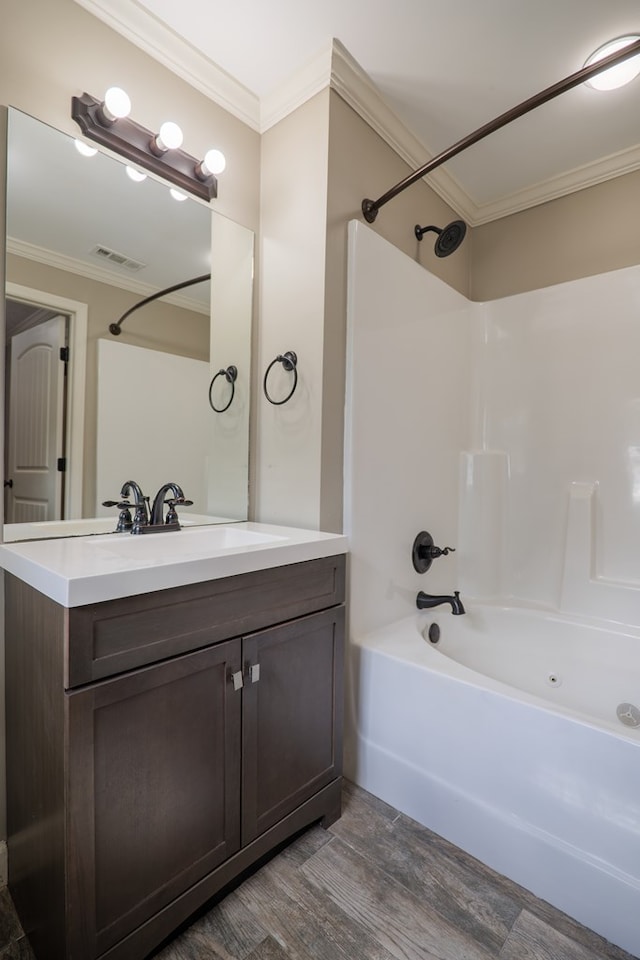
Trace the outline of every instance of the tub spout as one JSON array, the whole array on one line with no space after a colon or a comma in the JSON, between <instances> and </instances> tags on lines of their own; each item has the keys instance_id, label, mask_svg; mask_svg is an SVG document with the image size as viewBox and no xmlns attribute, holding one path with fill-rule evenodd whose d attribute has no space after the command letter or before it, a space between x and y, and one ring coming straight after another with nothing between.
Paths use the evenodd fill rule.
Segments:
<instances>
[{"instance_id":1,"label":"tub spout","mask_svg":"<svg viewBox=\"0 0 640 960\"><path fill-rule=\"evenodd\" d=\"M417 593L416 604L419 609L432 608L444 603L450 603L451 609L453 615L460 615L466 612L462 602L459 597L459 591L454 591L454 595L429 595L421 591Z\"/></svg>"}]
</instances>

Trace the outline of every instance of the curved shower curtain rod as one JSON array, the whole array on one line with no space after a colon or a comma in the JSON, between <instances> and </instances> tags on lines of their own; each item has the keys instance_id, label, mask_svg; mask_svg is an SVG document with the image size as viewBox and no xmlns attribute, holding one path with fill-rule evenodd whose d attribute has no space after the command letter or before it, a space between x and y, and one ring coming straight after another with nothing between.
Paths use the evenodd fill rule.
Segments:
<instances>
[{"instance_id":1,"label":"curved shower curtain rod","mask_svg":"<svg viewBox=\"0 0 640 960\"><path fill-rule=\"evenodd\" d=\"M186 287L212 279L209 273L204 275L184 281L163 289L143 299L127 310L116 322L109 325L109 331L112 335L117 336L121 334L121 325L126 318L136 310L149 303L168 294Z\"/></svg>"},{"instance_id":2,"label":"curved shower curtain rod","mask_svg":"<svg viewBox=\"0 0 640 960\"><path fill-rule=\"evenodd\" d=\"M442 164L497 130L523 115L614 65L632 57L640 52L640 39L616 52L588 67L583 68L531 97L492 120L439 154L397 184L376 200L366 199L362 200L362 212L366 221L370 223L374 222L381 207L405 189Z\"/></svg>"}]
</instances>

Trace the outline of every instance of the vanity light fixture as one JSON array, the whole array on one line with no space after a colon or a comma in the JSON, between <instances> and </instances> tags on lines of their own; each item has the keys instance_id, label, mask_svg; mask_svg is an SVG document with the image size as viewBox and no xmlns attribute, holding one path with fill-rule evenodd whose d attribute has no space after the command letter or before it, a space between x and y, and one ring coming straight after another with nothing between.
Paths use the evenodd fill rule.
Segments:
<instances>
[{"instance_id":1,"label":"vanity light fixture","mask_svg":"<svg viewBox=\"0 0 640 960\"><path fill-rule=\"evenodd\" d=\"M179 202L182 202L188 199L187 195L183 192L175 188L170 188L169 191L173 199Z\"/></svg>"},{"instance_id":2,"label":"vanity light fixture","mask_svg":"<svg viewBox=\"0 0 640 960\"><path fill-rule=\"evenodd\" d=\"M193 157L181 149L182 133L179 126L171 120L163 123L158 133L149 130L129 118L130 101L128 95L119 88L109 88L102 102L86 92L81 97L73 96L71 102L71 116L79 125L85 137L105 147L124 158L137 167L141 167L170 182L181 191L185 191L207 201L217 197L217 184L216 173L224 170L224 158L220 151L209 151L207 155L211 163Z\"/></svg>"},{"instance_id":3,"label":"vanity light fixture","mask_svg":"<svg viewBox=\"0 0 640 960\"><path fill-rule=\"evenodd\" d=\"M635 56L616 65L592 77L584 84L598 90L611 90L616 89L632 81L640 72L640 56ZM591 66L604 58L621 50L640 39L640 35L628 35L609 41L600 47L585 61L585 67Z\"/></svg>"}]
</instances>

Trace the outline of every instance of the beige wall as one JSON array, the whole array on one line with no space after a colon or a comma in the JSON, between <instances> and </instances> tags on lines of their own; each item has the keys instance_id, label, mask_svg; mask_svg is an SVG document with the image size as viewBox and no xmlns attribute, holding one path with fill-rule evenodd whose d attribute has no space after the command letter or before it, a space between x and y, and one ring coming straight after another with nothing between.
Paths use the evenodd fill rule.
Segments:
<instances>
[{"instance_id":1,"label":"beige wall","mask_svg":"<svg viewBox=\"0 0 640 960\"><path fill-rule=\"evenodd\" d=\"M321 441L323 418L323 362L328 140L330 93L325 89L264 134L262 144L260 296L254 426L256 438L255 513L260 521L286 523L318 529L321 516ZM290 401L280 406L271 405L262 394L262 376L273 358L292 350L298 355L299 383ZM275 400L285 397L293 380L277 363L269 378L268 387Z\"/></svg>"},{"instance_id":2,"label":"beige wall","mask_svg":"<svg viewBox=\"0 0 640 960\"><path fill-rule=\"evenodd\" d=\"M640 170L474 229L471 238L471 256L472 268L470 293L471 299L484 301L626 267L640 262Z\"/></svg>"},{"instance_id":3,"label":"beige wall","mask_svg":"<svg viewBox=\"0 0 640 960\"><path fill-rule=\"evenodd\" d=\"M328 231L328 242L331 247L335 268L339 262L346 264L346 230L349 219L362 219L361 204L365 197L375 199L409 174L412 170L394 151L335 91L331 93ZM466 240L455 254L445 259L438 259L433 252L435 234L428 234L421 243L415 239L414 226L418 223L442 226L461 216L439 197L426 182L418 181L383 207L371 228L427 269L467 296L469 287L470 253Z\"/></svg>"}]
</instances>

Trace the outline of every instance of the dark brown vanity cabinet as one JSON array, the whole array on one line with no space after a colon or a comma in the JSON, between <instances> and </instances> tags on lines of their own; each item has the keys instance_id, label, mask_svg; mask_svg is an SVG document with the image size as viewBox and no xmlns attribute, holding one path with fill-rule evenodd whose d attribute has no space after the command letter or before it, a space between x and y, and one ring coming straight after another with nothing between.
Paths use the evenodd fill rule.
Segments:
<instances>
[{"instance_id":1,"label":"dark brown vanity cabinet","mask_svg":"<svg viewBox=\"0 0 640 960\"><path fill-rule=\"evenodd\" d=\"M340 811L343 640L344 636L344 557L340 556L66 610L13 577L6 576L9 886L38 960L140 960L195 910L273 848L316 819L332 822Z\"/></svg>"}]
</instances>

